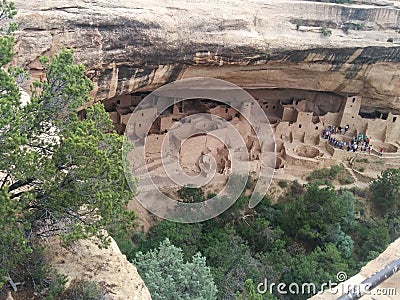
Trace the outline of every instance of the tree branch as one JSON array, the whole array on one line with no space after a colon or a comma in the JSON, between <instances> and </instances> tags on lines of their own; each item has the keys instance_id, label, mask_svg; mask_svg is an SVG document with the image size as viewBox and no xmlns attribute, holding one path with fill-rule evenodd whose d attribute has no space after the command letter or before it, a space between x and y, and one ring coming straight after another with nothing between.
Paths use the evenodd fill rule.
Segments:
<instances>
[{"instance_id":1,"label":"tree branch","mask_svg":"<svg viewBox=\"0 0 400 300\"><path fill-rule=\"evenodd\" d=\"M7 174L3 180L2 184L0 188L1 189L3 189L7 181L10 176L10 175L8 172Z\"/></svg>"},{"instance_id":2,"label":"tree branch","mask_svg":"<svg viewBox=\"0 0 400 300\"><path fill-rule=\"evenodd\" d=\"M14 199L19 197L24 193L27 191L21 191L21 192L14 194L13 193L10 197L10 199Z\"/></svg>"},{"instance_id":3,"label":"tree branch","mask_svg":"<svg viewBox=\"0 0 400 300\"><path fill-rule=\"evenodd\" d=\"M9 190L10 192L17 189L27 185L31 183L36 179L34 178L30 178L24 181L18 181L12 184L9 188Z\"/></svg>"}]
</instances>

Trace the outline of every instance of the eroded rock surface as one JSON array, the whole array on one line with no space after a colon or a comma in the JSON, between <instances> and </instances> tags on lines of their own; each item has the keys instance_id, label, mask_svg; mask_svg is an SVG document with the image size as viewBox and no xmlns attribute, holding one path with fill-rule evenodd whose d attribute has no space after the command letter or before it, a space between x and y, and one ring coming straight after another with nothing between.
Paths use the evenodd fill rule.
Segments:
<instances>
[{"instance_id":1,"label":"eroded rock surface","mask_svg":"<svg viewBox=\"0 0 400 300\"><path fill-rule=\"evenodd\" d=\"M135 268L120 251L114 240L112 238L110 247L106 249L100 249L94 242L87 240L80 241L73 245L70 249L66 249L61 246L58 238L52 238L46 246L47 257L54 268L61 274L67 275L68 279L68 284L75 279L92 281L100 283L106 289L106 300L151 300L150 293Z\"/></svg>"},{"instance_id":2,"label":"eroded rock surface","mask_svg":"<svg viewBox=\"0 0 400 300\"><path fill-rule=\"evenodd\" d=\"M205 0L174 0L170 1L152 0L110 0L47 0L37 1L15 0L19 13L20 32L16 50L15 62L29 69L35 78L42 73L38 59L41 54L53 54L63 46L76 48L76 58L87 66L89 74L96 83L94 94L96 101L140 90L152 90L168 82L187 77L210 76L225 79L246 88L292 88L343 93L356 93L363 97L363 106L389 110L395 113L400 113L400 70L399 1L371 1L365 0L349 5L305 1L283 0L254 0L250 1L228 0L219 1ZM322 27L331 30L332 35L324 36L321 32Z\"/></svg>"}]
</instances>

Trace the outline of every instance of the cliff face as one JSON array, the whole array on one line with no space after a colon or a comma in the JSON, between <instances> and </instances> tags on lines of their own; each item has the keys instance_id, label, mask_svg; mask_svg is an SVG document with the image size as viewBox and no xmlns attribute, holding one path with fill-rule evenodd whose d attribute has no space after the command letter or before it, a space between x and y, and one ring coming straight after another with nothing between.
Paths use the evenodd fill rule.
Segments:
<instances>
[{"instance_id":1,"label":"cliff face","mask_svg":"<svg viewBox=\"0 0 400 300\"><path fill-rule=\"evenodd\" d=\"M76 243L69 249L61 247L60 242L58 238L52 238L45 244L47 258L51 264L59 273L67 276L68 280L67 285L69 285L74 279L98 282L106 290L106 300L151 300L151 296L147 288L135 268L120 251L114 240L112 238L110 247L106 249L99 249L97 245L92 241L88 240L83 240Z\"/></svg>"},{"instance_id":2,"label":"cliff face","mask_svg":"<svg viewBox=\"0 0 400 300\"><path fill-rule=\"evenodd\" d=\"M36 1L14 0L19 11L18 18L20 29L16 50L15 63L28 68L36 78L41 72L38 56L45 54L53 54L63 46L76 48L76 58L87 66L89 75L96 84L94 94L96 101L139 90L152 90L166 83L182 78L197 76L210 76L228 80L245 88L266 87L291 88L361 94L364 98L362 106L400 112L400 38L399 34L400 2L364 1L349 5L305 1L283 0L254 0L245 2L237 0L174 0L170 1L152 0L110 0L48 0ZM322 27L329 29L333 34L326 36L320 32Z\"/></svg>"}]
</instances>

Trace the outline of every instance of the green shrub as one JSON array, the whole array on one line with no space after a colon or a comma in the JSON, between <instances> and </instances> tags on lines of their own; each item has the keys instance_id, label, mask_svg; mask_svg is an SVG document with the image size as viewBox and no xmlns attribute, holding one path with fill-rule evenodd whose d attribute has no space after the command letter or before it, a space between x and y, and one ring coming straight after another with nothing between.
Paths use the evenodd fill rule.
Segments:
<instances>
[{"instance_id":1,"label":"green shrub","mask_svg":"<svg viewBox=\"0 0 400 300\"><path fill-rule=\"evenodd\" d=\"M329 179L333 179L332 180L337 178L338 174L344 171L344 168L340 166L336 165L332 166L329 172Z\"/></svg>"},{"instance_id":2,"label":"green shrub","mask_svg":"<svg viewBox=\"0 0 400 300\"><path fill-rule=\"evenodd\" d=\"M301 184L296 180L292 182L291 183L289 192L291 196L295 197L299 197L303 195L305 193L305 189L303 185Z\"/></svg>"},{"instance_id":3,"label":"green shrub","mask_svg":"<svg viewBox=\"0 0 400 300\"><path fill-rule=\"evenodd\" d=\"M254 180L252 184L250 176L247 176L235 174L231 174L229 177L226 188L230 193L237 194L243 191L246 187L251 188L253 184L255 186Z\"/></svg>"},{"instance_id":4,"label":"green shrub","mask_svg":"<svg viewBox=\"0 0 400 300\"><path fill-rule=\"evenodd\" d=\"M177 191L179 196L184 202L193 203L199 203L205 201L204 193L202 189L201 188L197 188L186 186Z\"/></svg>"},{"instance_id":5,"label":"green shrub","mask_svg":"<svg viewBox=\"0 0 400 300\"><path fill-rule=\"evenodd\" d=\"M391 169L384 170L369 186L371 194L370 199L383 213L387 212L399 205L400 195L400 169L396 169L390 168Z\"/></svg>"},{"instance_id":6,"label":"green shrub","mask_svg":"<svg viewBox=\"0 0 400 300\"><path fill-rule=\"evenodd\" d=\"M157 248L144 253L138 252L135 259L132 263L136 266L142 278L149 290L154 300L175 299L216 299L217 289L211 274L211 269L207 266L205 257L198 253L193 256L190 261L185 261L184 254L182 249L173 245L167 238ZM82 300L80 298L72 300Z\"/></svg>"},{"instance_id":7,"label":"green shrub","mask_svg":"<svg viewBox=\"0 0 400 300\"><path fill-rule=\"evenodd\" d=\"M133 234L132 239L129 239L129 237L120 237L114 238L121 252L126 255L127 259L130 260L134 258L136 254L137 251L135 247L134 242L137 244L142 243L145 238L143 233L139 232Z\"/></svg>"},{"instance_id":8,"label":"green shrub","mask_svg":"<svg viewBox=\"0 0 400 300\"><path fill-rule=\"evenodd\" d=\"M284 188L288 187L288 182L285 180L281 180L278 182L278 186L282 188Z\"/></svg>"},{"instance_id":9,"label":"green shrub","mask_svg":"<svg viewBox=\"0 0 400 300\"><path fill-rule=\"evenodd\" d=\"M350 23L346 23L340 28L346 33L348 33L349 30L363 30L365 26L363 23L359 24L360 23L356 23L348 22Z\"/></svg>"},{"instance_id":10,"label":"green shrub","mask_svg":"<svg viewBox=\"0 0 400 300\"><path fill-rule=\"evenodd\" d=\"M353 193L353 195L357 196L361 198L365 198L367 195L366 190L356 187L352 187L352 188L348 190Z\"/></svg>"},{"instance_id":11,"label":"green shrub","mask_svg":"<svg viewBox=\"0 0 400 300\"><path fill-rule=\"evenodd\" d=\"M299 30L301 25L302 25L302 20L298 19L295 20L296 30Z\"/></svg>"},{"instance_id":12,"label":"green shrub","mask_svg":"<svg viewBox=\"0 0 400 300\"><path fill-rule=\"evenodd\" d=\"M319 185L325 185L323 184L329 185L331 184L330 180L338 180L340 184L347 184L354 183L354 179L351 175L343 166L335 165L330 168L331 169L326 168L320 169L314 171L307 177L307 181L311 181L316 183Z\"/></svg>"},{"instance_id":13,"label":"green shrub","mask_svg":"<svg viewBox=\"0 0 400 300\"><path fill-rule=\"evenodd\" d=\"M332 185L331 181L328 179L316 179L318 180L314 180L313 183L319 186L323 185L327 185L328 186Z\"/></svg>"},{"instance_id":14,"label":"green shrub","mask_svg":"<svg viewBox=\"0 0 400 300\"><path fill-rule=\"evenodd\" d=\"M324 26L320 28L320 31L323 36L328 36L332 35L332 33L331 29L327 28L329 27Z\"/></svg>"},{"instance_id":15,"label":"green shrub","mask_svg":"<svg viewBox=\"0 0 400 300\"><path fill-rule=\"evenodd\" d=\"M63 295L63 299L78 300L102 300L106 299L105 297L105 293L104 289L99 283L91 281L85 280L74 280L71 284L69 288L67 289Z\"/></svg>"},{"instance_id":16,"label":"green shrub","mask_svg":"<svg viewBox=\"0 0 400 300\"><path fill-rule=\"evenodd\" d=\"M379 164L381 165L385 163L385 161L381 159L378 159L374 161L374 163Z\"/></svg>"},{"instance_id":17,"label":"green shrub","mask_svg":"<svg viewBox=\"0 0 400 300\"><path fill-rule=\"evenodd\" d=\"M43 252L43 248L35 247L32 253L25 256L25 258L14 272L21 270L18 275L23 277L18 280L24 281L32 287L32 291L43 296L41 299L51 300L56 299L62 294L65 289L65 285L67 280L65 275L61 275L46 262Z\"/></svg>"},{"instance_id":18,"label":"green shrub","mask_svg":"<svg viewBox=\"0 0 400 300\"><path fill-rule=\"evenodd\" d=\"M58 273L53 270L53 273L47 278L49 286L48 289L48 296L44 299L49 300L58 299L58 297L65 289L65 285L67 281L66 276Z\"/></svg>"},{"instance_id":19,"label":"green shrub","mask_svg":"<svg viewBox=\"0 0 400 300\"><path fill-rule=\"evenodd\" d=\"M339 174L338 173L338 178L337 178L340 184L344 185L346 184L350 184L355 182L355 180L351 175L346 169L342 168Z\"/></svg>"},{"instance_id":20,"label":"green shrub","mask_svg":"<svg viewBox=\"0 0 400 300\"><path fill-rule=\"evenodd\" d=\"M246 189L248 189L252 191L253 191L257 183L257 177L250 175L247 180L246 185Z\"/></svg>"},{"instance_id":21,"label":"green shrub","mask_svg":"<svg viewBox=\"0 0 400 300\"><path fill-rule=\"evenodd\" d=\"M210 192L209 194L208 192L207 199L210 199L215 197L218 195L216 193Z\"/></svg>"},{"instance_id":22,"label":"green shrub","mask_svg":"<svg viewBox=\"0 0 400 300\"><path fill-rule=\"evenodd\" d=\"M369 159L367 158L359 158L355 160L357 161L355 162L368 163L369 163Z\"/></svg>"},{"instance_id":23,"label":"green shrub","mask_svg":"<svg viewBox=\"0 0 400 300\"><path fill-rule=\"evenodd\" d=\"M340 172L343 172L344 168L340 166L336 165L335 165L330 168L331 169L325 168L320 169L313 171L307 178L306 177L307 181L311 181L319 179L324 179L335 180Z\"/></svg>"},{"instance_id":24,"label":"green shrub","mask_svg":"<svg viewBox=\"0 0 400 300\"><path fill-rule=\"evenodd\" d=\"M308 176L306 177L307 181L310 181L320 179L324 179L328 178L330 173L329 170L330 169L324 168L323 169L319 169L314 171Z\"/></svg>"},{"instance_id":25,"label":"green shrub","mask_svg":"<svg viewBox=\"0 0 400 300\"><path fill-rule=\"evenodd\" d=\"M344 177L346 178L341 178L339 179L339 183L343 185L354 183L356 181L351 177Z\"/></svg>"},{"instance_id":26,"label":"green shrub","mask_svg":"<svg viewBox=\"0 0 400 300\"><path fill-rule=\"evenodd\" d=\"M358 261L367 261L375 258L380 253L385 250L390 242L389 228L388 227L384 220L370 220L363 224L358 223L355 229L354 234L356 238L355 242L357 246L355 249L355 253L358 257Z\"/></svg>"},{"instance_id":27,"label":"green shrub","mask_svg":"<svg viewBox=\"0 0 400 300\"><path fill-rule=\"evenodd\" d=\"M340 184L347 184L354 183L355 181L353 177L354 176L351 176L350 172L346 170L343 166L340 166L339 168L339 172L337 178Z\"/></svg>"},{"instance_id":28,"label":"green shrub","mask_svg":"<svg viewBox=\"0 0 400 300\"><path fill-rule=\"evenodd\" d=\"M244 284L243 289L243 291L237 292L234 299L237 300L274 300L279 298L277 298L268 291L264 294L260 294L257 292L256 285L255 285L253 280L251 279L247 279Z\"/></svg>"},{"instance_id":29,"label":"green shrub","mask_svg":"<svg viewBox=\"0 0 400 300\"><path fill-rule=\"evenodd\" d=\"M357 170L360 172L364 172L365 170L365 168L363 167L361 167Z\"/></svg>"}]
</instances>

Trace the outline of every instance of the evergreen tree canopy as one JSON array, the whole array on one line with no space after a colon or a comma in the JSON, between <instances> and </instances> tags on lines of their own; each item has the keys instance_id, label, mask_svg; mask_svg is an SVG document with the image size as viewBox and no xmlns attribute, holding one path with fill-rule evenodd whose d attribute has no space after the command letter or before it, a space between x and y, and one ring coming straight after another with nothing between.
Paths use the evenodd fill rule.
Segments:
<instances>
[{"instance_id":1,"label":"evergreen tree canopy","mask_svg":"<svg viewBox=\"0 0 400 300\"><path fill-rule=\"evenodd\" d=\"M112 132L112 124L101 103L97 103L86 110L86 117L82 120L78 119L77 108L89 101L89 93L93 86L91 82L84 74L84 65L73 63L73 51L64 49L52 59L46 58L41 59L46 75L45 80L32 84L32 96L28 103L21 104L21 95L16 78L23 71L5 65L11 61L13 42L12 30L3 30L3 35L0 39L0 210L0 281L33 247L35 238L58 234L67 242L82 238L99 237L101 245L107 245L107 237L103 229L107 229L110 224L121 224L127 229L135 217L132 213L127 211L125 207L131 195L124 176L121 151L124 138ZM15 15L15 9L12 3L3 0L0 4L0 21L7 21Z\"/></svg>"},{"instance_id":2,"label":"evergreen tree canopy","mask_svg":"<svg viewBox=\"0 0 400 300\"><path fill-rule=\"evenodd\" d=\"M293 200L284 207L283 222L282 226L286 233L292 234L294 238L299 239L307 240L315 242L321 241L325 239L331 225L342 222L345 218L346 214L345 209L347 204L344 201L342 197L337 197L335 192L332 186L328 186L322 188L313 183L308 188L304 196Z\"/></svg>"},{"instance_id":3,"label":"evergreen tree canopy","mask_svg":"<svg viewBox=\"0 0 400 300\"><path fill-rule=\"evenodd\" d=\"M216 299L217 290L210 272L210 268L206 266L206 259L198 253L194 255L191 262L184 262L182 250L170 243L169 239L165 239L160 245L158 249L152 250L144 254L140 251L132 263L136 266L151 294L153 299L157 300L161 299L170 300L190 300L194 299L201 300L211 300Z\"/></svg>"},{"instance_id":4,"label":"evergreen tree canopy","mask_svg":"<svg viewBox=\"0 0 400 300\"><path fill-rule=\"evenodd\" d=\"M388 212L395 207L400 207L400 169L389 168L389 169L383 171L379 177L371 183L370 187L372 199L373 203L380 209L384 212Z\"/></svg>"}]
</instances>

